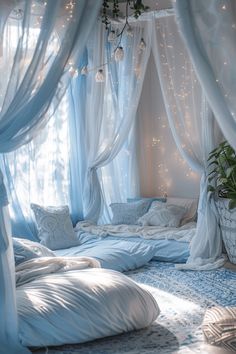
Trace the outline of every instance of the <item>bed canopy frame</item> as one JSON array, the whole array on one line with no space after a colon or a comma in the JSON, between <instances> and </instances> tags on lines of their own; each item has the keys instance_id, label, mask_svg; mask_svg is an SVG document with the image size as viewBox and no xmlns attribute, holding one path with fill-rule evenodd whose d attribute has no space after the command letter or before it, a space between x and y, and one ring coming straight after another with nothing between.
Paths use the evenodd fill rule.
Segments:
<instances>
[{"instance_id":1,"label":"bed canopy frame","mask_svg":"<svg viewBox=\"0 0 236 354\"><path fill-rule=\"evenodd\" d=\"M88 195L87 216L101 205L101 193L97 173L97 169L114 158L122 146L135 115L148 56L152 50L160 79L169 124L177 146L190 165L202 174L198 218L197 233L192 243L190 259L183 268L192 269L209 269L222 265L221 250L221 242L213 200L207 194L207 159L209 152L218 142L221 137L219 127L234 149L236 148L235 134L236 128L234 91L235 79L234 56L236 48L235 36L236 6L234 1L177 0L175 6L176 15L187 50L183 57L190 56L193 67L188 63L187 71L192 85L178 92L179 78L174 75L182 64L183 51L177 52L174 43L167 34L177 30L172 12L148 14L143 15L140 20L148 34L146 41L146 51L142 59L143 72L137 89L132 91L136 98L136 102L128 113L128 119L122 123L119 137L101 156L91 156L86 188ZM12 151L31 140L49 120L48 108L53 101L56 106L65 91L69 78L66 74L70 60L77 61L85 44L89 32L96 18L102 1L85 0L70 2L70 6L63 0L38 3L39 15L37 19L42 24L34 52L30 59L30 63L24 63L28 29L31 25L30 11L33 1L25 1L22 22L22 33L11 68L12 72L2 102L0 125L0 149L2 153ZM9 353L28 353L29 351L20 345L18 335L13 253L6 194L2 174L0 186L0 216L1 220L0 229L0 311L1 317L0 333L1 351ZM50 53L48 45L55 26L60 29L60 44L55 56ZM1 1L1 34L9 14L14 6L15 1ZM191 113L186 107L191 100L193 109ZM133 89L136 85L137 81L133 81ZM198 96L193 97L194 91Z\"/></svg>"}]
</instances>

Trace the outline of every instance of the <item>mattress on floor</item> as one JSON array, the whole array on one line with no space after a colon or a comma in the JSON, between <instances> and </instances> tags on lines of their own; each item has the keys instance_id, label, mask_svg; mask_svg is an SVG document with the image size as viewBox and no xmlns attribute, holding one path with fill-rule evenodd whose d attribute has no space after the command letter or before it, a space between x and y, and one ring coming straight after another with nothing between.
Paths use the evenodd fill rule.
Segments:
<instances>
[{"instance_id":1,"label":"mattress on floor","mask_svg":"<svg viewBox=\"0 0 236 354\"><path fill-rule=\"evenodd\" d=\"M163 239L157 240L144 240L138 237L125 239L109 236L105 238L98 238L88 234L83 234L83 237L80 238L81 244L72 248L57 250L53 252L58 256L86 256L93 257L98 260L103 268L112 269L119 271L124 271L138 268L153 259L166 262L185 263L189 255L189 243L172 240Z\"/></svg>"},{"instance_id":2,"label":"mattress on floor","mask_svg":"<svg viewBox=\"0 0 236 354\"><path fill-rule=\"evenodd\" d=\"M189 256L189 244L195 233L196 227L196 223L192 222L178 228L168 227L159 227L132 225L95 225L86 221L77 223L75 230L79 244L80 245L66 249L56 250L55 254L59 256L86 256L93 257L99 261L102 267L119 271L125 271L135 269L140 267L148 262L152 259L160 261L178 263L185 263Z\"/></svg>"}]
</instances>

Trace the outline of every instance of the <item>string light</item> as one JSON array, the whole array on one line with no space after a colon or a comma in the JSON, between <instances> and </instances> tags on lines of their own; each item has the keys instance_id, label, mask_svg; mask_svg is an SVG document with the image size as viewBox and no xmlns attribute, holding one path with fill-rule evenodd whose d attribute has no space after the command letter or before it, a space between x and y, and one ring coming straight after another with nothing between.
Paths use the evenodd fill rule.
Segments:
<instances>
[{"instance_id":1,"label":"string light","mask_svg":"<svg viewBox=\"0 0 236 354\"><path fill-rule=\"evenodd\" d=\"M131 26L129 24L126 30L126 32L127 36L132 37L134 36L133 30Z\"/></svg>"},{"instance_id":2,"label":"string light","mask_svg":"<svg viewBox=\"0 0 236 354\"><path fill-rule=\"evenodd\" d=\"M116 40L117 38L117 36L115 30L111 30L109 33L108 38L108 42L112 42Z\"/></svg>"},{"instance_id":3,"label":"string light","mask_svg":"<svg viewBox=\"0 0 236 354\"><path fill-rule=\"evenodd\" d=\"M141 38L141 40L139 44L139 48L142 52L143 51L146 49L146 44L143 38Z\"/></svg>"},{"instance_id":4,"label":"string light","mask_svg":"<svg viewBox=\"0 0 236 354\"><path fill-rule=\"evenodd\" d=\"M87 75L88 74L88 70L87 66L83 66L81 70L81 75Z\"/></svg>"},{"instance_id":5,"label":"string light","mask_svg":"<svg viewBox=\"0 0 236 354\"><path fill-rule=\"evenodd\" d=\"M119 47L115 49L114 55L115 61L122 61L124 57L124 52L123 47Z\"/></svg>"},{"instance_id":6,"label":"string light","mask_svg":"<svg viewBox=\"0 0 236 354\"><path fill-rule=\"evenodd\" d=\"M103 83L105 81L105 77L103 69L99 69L96 74L95 77L95 81L99 83Z\"/></svg>"}]
</instances>

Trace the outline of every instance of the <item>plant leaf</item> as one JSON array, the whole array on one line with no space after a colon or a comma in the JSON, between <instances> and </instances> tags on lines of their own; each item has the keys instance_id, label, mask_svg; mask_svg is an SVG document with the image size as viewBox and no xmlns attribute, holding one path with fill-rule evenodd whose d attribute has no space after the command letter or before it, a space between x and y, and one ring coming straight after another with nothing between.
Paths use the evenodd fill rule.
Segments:
<instances>
[{"instance_id":1,"label":"plant leaf","mask_svg":"<svg viewBox=\"0 0 236 354\"><path fill-rule=\"evenodd\" d=\"M229 202L229 209L232 209L236 207L236 199L231 199Z\"/></svg>"},{"instance_id":2,"label":"plant leaf","mask_svg":"<svg viewBox=\"0 0 236 354\"><path fill-rule=\"evenodd\" d=\"M211 185L208 185L207 190L207 192L215 192L215 188Z\"/></svg>"}]
</instances>

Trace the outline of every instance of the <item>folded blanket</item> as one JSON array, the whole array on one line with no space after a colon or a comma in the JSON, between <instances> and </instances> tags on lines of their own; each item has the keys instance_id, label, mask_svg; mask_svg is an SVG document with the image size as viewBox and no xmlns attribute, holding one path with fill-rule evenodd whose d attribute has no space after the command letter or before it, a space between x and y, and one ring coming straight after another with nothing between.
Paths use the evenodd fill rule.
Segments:
<instances>
[{"instance_id":1,"label":"folded blanket","mask_svg":"<svg viewBox=\"0 0 236 354\"><path fill-rule=\"evenodd\" d=\"M89 257L41 257L39 258L35 258L28 261L22 263L16 267L16 285L17 287L34 280L37 278L42 277L49 274L56 273L61 273L73 270L80 270L88 268L100 268L100 262L93 258Z\"/></svg>"},{"instance_id":2,"label":"folded blanket","mask_svg":"<svg viewBox=\"0 0 236 354\"><path fill-rule=\"evenodd\" d=\"M75 230L77 232L83 232L90 233L96 236L101 237L111 236L130 237L141 237L145 239L172 239L178 241L186 242L190 242L194 235L196 231L196 223L194 222L189 223L177 228L175 227L144 226L134 225L127 225L123 224L117 225L108 224L102 225L96 225L89 221L82 221L77 223Z\"/></svg>"}]
</instances>

